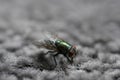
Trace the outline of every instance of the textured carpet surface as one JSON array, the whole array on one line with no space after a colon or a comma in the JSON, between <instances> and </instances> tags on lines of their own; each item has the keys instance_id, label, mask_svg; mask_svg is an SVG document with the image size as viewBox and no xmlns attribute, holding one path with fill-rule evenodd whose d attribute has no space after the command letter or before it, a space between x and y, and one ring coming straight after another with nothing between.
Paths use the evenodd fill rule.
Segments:
<instances>
[{"instance_id":1,"label":"textured carpet surface","mask_svg":"<svg viewBox=\"0 0 120 80\"><path fill-rule=\"evenodd\" d=\"M120 80L120 4L120 0L0 0L0 80ZM32 42L34 40L44 40L46 32L50 32L54 35L58 34L57 35L70 43L77 46L78 53L74 60L74 65L69 65L66 59L63 55L57 56L57 62L58 64L56 69L55 67L55 63L51 54L43 55L49 50L36 47Z\"/></svg>"}]
</instances>

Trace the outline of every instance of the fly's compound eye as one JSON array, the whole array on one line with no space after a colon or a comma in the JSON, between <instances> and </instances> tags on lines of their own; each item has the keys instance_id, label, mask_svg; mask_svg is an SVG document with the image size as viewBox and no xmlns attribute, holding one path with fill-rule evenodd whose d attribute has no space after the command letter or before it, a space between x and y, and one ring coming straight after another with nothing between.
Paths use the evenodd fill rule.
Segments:
<instances>
[{"instance_id":1,"label":"fly's compound eye","mask_svg":"<svg viewBox=\"0 0 120 80\"><path fill-rule=\"evenodd\" d=\"M74 46L70 49L69 56L70 57L72 58L76 56L77 51L76 50L76 46Z\"/></svg>"}]
</instances>

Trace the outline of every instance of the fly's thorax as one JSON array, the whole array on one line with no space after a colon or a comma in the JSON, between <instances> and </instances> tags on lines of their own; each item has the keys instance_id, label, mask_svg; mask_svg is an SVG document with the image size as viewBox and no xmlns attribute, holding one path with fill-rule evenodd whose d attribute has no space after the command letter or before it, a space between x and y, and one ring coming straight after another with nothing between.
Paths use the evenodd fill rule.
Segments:
<instances>
[{"instance_id":1,"label":"fly's thorax","mask_svg":"<svg viewBox=\"0 0 120 80\"><path fill-rule=\"evenodd\" d=\"M68 43L62 40L57 40L56 39L55 44L58 50L64 53L69 52L69 51L72 46Z\"/></svg>"}]
</instances>

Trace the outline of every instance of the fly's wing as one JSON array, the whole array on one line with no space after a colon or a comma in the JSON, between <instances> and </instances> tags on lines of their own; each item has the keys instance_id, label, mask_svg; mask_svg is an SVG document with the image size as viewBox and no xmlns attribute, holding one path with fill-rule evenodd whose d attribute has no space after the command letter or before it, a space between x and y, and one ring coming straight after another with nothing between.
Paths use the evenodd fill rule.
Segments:
<instances>
[{"instance_id":1,"label":"fly's wing","mask_svg":"<svg viewBox=\"0 0 120 80\"><path fill-rule=\"evenodd\" d=\"M40 40L37 40L33 41L33 44L38 47L41 48L45 48L51 50L56 50L55 44L54 44L56 39L58 38L54 37L54 35L52 35L52 34L48 32L44 32Z\"/></svg>"}]
</instances>

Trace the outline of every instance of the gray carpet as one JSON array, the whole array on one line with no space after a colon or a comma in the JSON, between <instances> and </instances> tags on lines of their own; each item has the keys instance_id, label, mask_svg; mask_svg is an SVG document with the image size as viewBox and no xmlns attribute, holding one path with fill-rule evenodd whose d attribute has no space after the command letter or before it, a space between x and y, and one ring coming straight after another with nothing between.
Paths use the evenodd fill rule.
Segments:
<instances>
[{"instance_id":1,"label":"gray carpet","mask_svg":"<svg viewBox=\"0 0 120 80\"><path fill-rule=\"evenodd\" d=\"M120 80L120 9L119 0L0 0L0 80ZM46 32L52 33L53 35L57 35L70 43L77 46L78 53L74 60L74 65L70 65L65 57L62 55L56 56L58 65L55 68L55 63L51 54L43 55L49 50L45 49L36 47L31 41L38 40L44 40Z\"/></svg>"}]
</instances>

